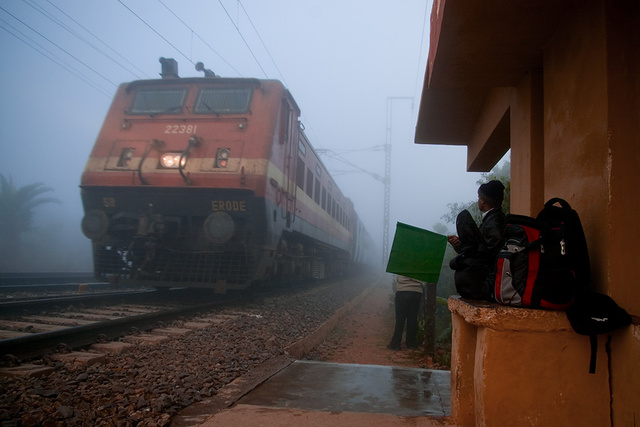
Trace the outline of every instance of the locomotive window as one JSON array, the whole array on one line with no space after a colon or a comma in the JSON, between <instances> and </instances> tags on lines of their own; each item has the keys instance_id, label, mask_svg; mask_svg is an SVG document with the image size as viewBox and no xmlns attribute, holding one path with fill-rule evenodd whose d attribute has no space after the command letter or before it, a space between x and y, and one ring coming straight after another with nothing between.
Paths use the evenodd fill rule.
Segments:
<instances>
[{"instance_id":1,"label":"locomotive window","mask_svg":"<svg viewBox=\"0 0 640 427\"><path fill-rule=\"evenodd\" d=\"M201 89L197 98L194 109L195 113L204 114L237 114L247 112L249 108L252 92L251 87L238 88L210 87Z\"/></svg>"},{"instance_id":2,"label":"locomotive window","mask_svg":"<svg viewBox=\"0 0 640 427\"><path fill-rule=\"evenodd\" d=\"M133 102L128 112L131 114L178 114L182 112L183 105L187 92L187 88L156 89L141 89L135 94Z\"/></svg>"}]
</instances>

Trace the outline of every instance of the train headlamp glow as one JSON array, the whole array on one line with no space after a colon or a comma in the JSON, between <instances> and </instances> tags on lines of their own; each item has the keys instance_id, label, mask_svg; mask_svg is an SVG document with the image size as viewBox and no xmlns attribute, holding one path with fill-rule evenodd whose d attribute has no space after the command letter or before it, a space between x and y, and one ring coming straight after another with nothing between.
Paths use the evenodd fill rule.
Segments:
<instances>
[{"instance_id":1,"label":"train headlamp glow","mask_svg":"<svg viewBox=\"0 0 640 427\"><path fill-rule=\"evenodd\" d=\"M204 223L204 231L207 238L215 244L224 244L230 240L235 230L235 224L233 218L228 214L224 212L214 212L207 217Z\"/></svg>"},{"instance_id":2,"label":"train headlamp glow","mask_svg":"<svg viewBox=\"0 0 640 427\"><path fill-rule=\"evenodd\" d=\"M184 167L186 163L186 156L182 156L181 153L166 153L161 156L160 161L161 166L164 168L176 169L179 168L180 159L182 158L181 166Z\"/></svg>"}]
</instances>

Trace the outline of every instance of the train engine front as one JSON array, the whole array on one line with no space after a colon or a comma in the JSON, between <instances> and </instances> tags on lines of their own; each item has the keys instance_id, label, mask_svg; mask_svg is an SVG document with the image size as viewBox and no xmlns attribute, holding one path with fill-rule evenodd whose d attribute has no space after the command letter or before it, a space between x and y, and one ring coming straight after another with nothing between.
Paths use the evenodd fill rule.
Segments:
<instances>
[{"instance_id":1,"label":"train engine front","mask_svg":"<svg viewBox=\"0 0 640 427\"><path fill-rule=\"evenodd\" d=\"M286 161L288 152L295 143L297 106L279 81L241 78L219 78L199 64L196 68L205 72L205 77L179 78L175 60L162 58L162 79L142 80L120 85L83 173L81 181L81 194L85 215L82 221L82 231L92 242L95 276L101 280L159 287L177 286L215 287L220 290L245 288L273 275L274 258L281 239L281 230L295 213L288 190L292 168ZM269 208L270 200L276 201L279 206ZM283 221L275 221L276 210Z\"/></svg>"}]
</instances>

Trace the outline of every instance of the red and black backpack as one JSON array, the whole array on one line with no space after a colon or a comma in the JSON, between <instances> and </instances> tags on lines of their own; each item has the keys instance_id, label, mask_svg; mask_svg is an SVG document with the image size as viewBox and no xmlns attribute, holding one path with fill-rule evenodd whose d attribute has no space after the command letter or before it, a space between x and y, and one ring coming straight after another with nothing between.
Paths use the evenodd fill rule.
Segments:
<instances>
[{"instance_id":1,"label":"red and black backpack","mask_svg":"<svg viewBox=\"0 0 640 427\"><path fill-rule=\"evenodd\" d=\"M521 307L540 308L563 310L571 306L578 292L588 288L590 281L590 265L586 241L579 216L564 199L551 198L536 218L520 215L507 215L504 239L505 243L498 255L494 292L495 300L502 304Z\"/></svg>"}]
</instances>

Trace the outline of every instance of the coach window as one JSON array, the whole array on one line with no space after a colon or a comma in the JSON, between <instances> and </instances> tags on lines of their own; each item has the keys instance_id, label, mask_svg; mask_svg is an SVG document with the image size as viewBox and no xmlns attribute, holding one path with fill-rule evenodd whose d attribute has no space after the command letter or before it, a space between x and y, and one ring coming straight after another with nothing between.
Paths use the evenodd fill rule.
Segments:
<instances>
[{"instance_id":1,"label":"coach window","mask_svg":"<svg viewBox=\"0 0 640 427\"><path fill-rule=\"evenodd\" d=\"M314 196L314 200L319 206L320 204L320 196L321 188L319 179L316 178L315 181Z\"/></svg>"},{"instance_id":2,"label":"coach window","mask_svg":"<svg viewBox=\"0 0 640 427\"><path fill-rule=\"evenodd\" d=\"M307 175L306 180L307 178L306 185L306 191L307 195L311 198L313 198L313 190L314 178L313 173L311 169L307 168Z\"/></svg>"},{"instance_id":3,"label":"coach window","mask_svg":"<svg viewBox=\"0 0 640 427\"><path fill-rule=\"evenodd\" d=\"M187 88L145 88L137 91L135 95L132 103L127 113L130 114L181 114L187 93Z\"/></svg>"},{"instance_id":4,"label":"coach window","mask_svg":"<svg viewBox=\"0 0 640 427\"><path fill-rule=\"evenodd\" d=\"M300 157L298 157L296 175L296 183L299 188L304 189L305 169L305 165L303 159Z\"/></svg>"},{"instance_id":5,"label":"coach window","mask_svg":"<svg viewBox=\"0 0 640 427\"><path fill-rule=\"evenodd\" d=\"M322 188L322 208L326 210L327 198L326 190L323 186Z\"/></svg>"}]
</instances>

